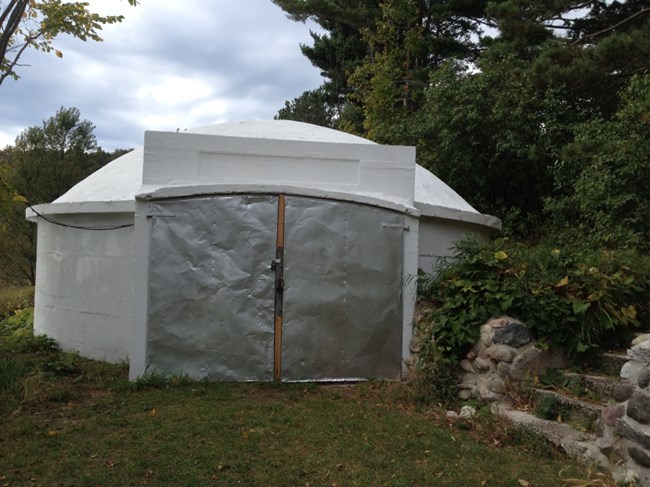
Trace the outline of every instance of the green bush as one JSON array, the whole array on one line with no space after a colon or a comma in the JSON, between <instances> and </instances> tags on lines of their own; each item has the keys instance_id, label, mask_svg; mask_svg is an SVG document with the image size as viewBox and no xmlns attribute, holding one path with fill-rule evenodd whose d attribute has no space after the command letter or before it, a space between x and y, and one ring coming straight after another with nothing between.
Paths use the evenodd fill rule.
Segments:
<instances>
[{"instance_id":1,"label":"green bush","mask_svg":"<svg viewBox=\"0 0 650 487\"><path fill-rule=\"evenodd\" d=\"M456 364L478 339L480 325L493 318L508 314L525 322L542 347L561 347L570 354L578 354L625 344L632 330L648 324L650 269L650 258L632 252L594 251L587 248L556 248L547 244L529 246L500 239L486 244L471 238L457 244L455 260L441 265L437 275L421 278L419 284L420 296L432 302L433 307L426 317L415 325L421 339L420 364L441 360Z\"/></svg>"},{"instance_id":2,"label":"green bush","mask_svg":"<svg viewBox=\"0 0 650 487\"><path fill-rule=\"evenodd\" d=\"M10 337L11 336L28 336L33 334L34 309L32 308L16 309L13 314L0 321L0 336Z\"/></svg>"},{"instance_id":3,"label":"green bush","mask_svg":"<svg viewBox=\"0 0 650 487\"><path fill-rule=\"evenodd\" d=\"M0 348L22 353L47 353L57 351L59 348L55 340L44 335L34 336L33 331L34 308L15 309L14 314L0 321Z\"/></svg>"}]
</instances>

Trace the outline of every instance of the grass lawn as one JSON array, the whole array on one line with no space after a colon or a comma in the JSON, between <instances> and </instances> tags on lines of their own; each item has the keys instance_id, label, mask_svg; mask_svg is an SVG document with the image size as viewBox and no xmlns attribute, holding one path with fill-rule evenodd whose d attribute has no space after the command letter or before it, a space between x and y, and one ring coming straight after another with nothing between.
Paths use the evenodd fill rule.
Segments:
<instances>
[{"instance_id":1,"label":"grass lawn","mask_svg":"<svg viewBox=\"0 0 650 487\"><path fill-rule=\"evenodd\" d=\"M301 384L292 385L203 383L155 378L135 384L126 382L126 367L85 360L75 355L49 351L47 342L31 337L9 342L0 340L0 486L188 486L207 485L280 486L503 486L614 485L555 452L539 439L507 426L486 414L476 420L448 423L440 409L416 405L410 398L409 386L379 382L344 386Z\"/></svg>"}]
</instances>

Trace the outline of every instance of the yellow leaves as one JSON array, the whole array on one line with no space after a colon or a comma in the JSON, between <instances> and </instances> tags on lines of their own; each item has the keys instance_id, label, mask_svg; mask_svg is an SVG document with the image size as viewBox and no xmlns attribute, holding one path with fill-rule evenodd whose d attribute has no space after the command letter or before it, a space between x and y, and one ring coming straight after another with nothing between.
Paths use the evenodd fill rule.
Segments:
<instances>
[{"instance_id":1,"label":"yellow leaves","mask_svg":"<svg viewBox=\"0 0 650 487\"><path fill-rule=\"evenodd\" d=\"M635 320L637 316L637 312L636 308L632 305L628 305L630 306L620 308L621 314L626 318L630 320Z\"/></svg>"},{"instance_id":2,"label":"yellow leaves","mask_svg":"<svg viewBox=\"0 0 650 487\"><path fill-rule=\"evenodd\" d=\"M154 408L150 410L148 414L150 417L154 417L158 414L156 409Z\"/></svg>"},{"instance_id":3,"label":"yellow leaves","mask_svg":"<svg viewBox=\"0 0 650 487\"><path fill-rule=\"evenodd\" d=\"M569 280L568 276L566 276L558 282L555 286L557 288L563 287L568 285L569 284Z\"/></svg>"},{"instance_id":4,"label":"yellow leaves","mask_svg":"<svg viewBox=\"0 0 650 487\"><path fill-rule=\"evenodd\" d=\"M498 260L504 260L508 258L508 254L504 251L499 251L494 254L494 258Z\"/></svg>"},{"instance_id":5,"label":"yellow leaves","mask_svg":"<svg viewBox=\"0 0 650 487\"><path fill-rule=\"evenodd\" d=\"M12 197L12 201L26 204L28 203L28 200L23 196L19 194L14 194Z\"/></svg>"},{"instance_id":6,"label":"yellow leaves","mask_svg":"<svg viewBox=\"0 0 650 487\"><path fill-rule=\"evenodd\" d=\"M56 56L59 58L62 58L63 57L63 53L60 51L56 49L54 51Z\"/></svg>"},{"instance_id":7,"label":"yellow leaves","mask_svg":"<svg viewBox=\"0 0 650 487\"><path fill-rule=\"evenodd\" d=\"M59 435L59 432L55 430L48 430L47 432L47 436L50 437L54 437Z\"/></svg>"},{"instance_id":8,"label":"yellow leaves","mask_svg":"<svg viewBox=\"0 0 650 487\"><path fill-rule=\"evenodd\" d=\"M519 485L523 487L527 487L531 485L530 484L528 481L522 479L518 479L518 481Z\"/></svg>"}]
</instances>

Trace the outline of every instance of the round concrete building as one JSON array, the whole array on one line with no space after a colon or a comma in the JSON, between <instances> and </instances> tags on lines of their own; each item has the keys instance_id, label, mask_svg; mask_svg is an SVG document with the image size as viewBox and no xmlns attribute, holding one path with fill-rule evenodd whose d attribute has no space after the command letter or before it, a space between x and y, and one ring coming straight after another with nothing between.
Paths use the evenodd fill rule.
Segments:
<instances>
[{"instance_id":1,"label":"round concrete building","mask_svg":"<svg viewBox=\"0 0 650 487\"><path fill-rule=\"evenodd\" d=\"M273 121L219 124L177 133L145 132L144 148L135 149L98 170L51 204L37 206L27 217L38 224L35 332L52 336L61 346L86 356L110 361L129 360L131 379L152 370L214 380L289 381L330 381L402 377L409 346L415 298L414 278L419 268L430 272L436 259L450 255L452 244L468 232L487 236L501 228L499 219L479 213L435 176L415 163L415 148L379 145L352 135L299 122Z\"/></svg>"}]
</instances>

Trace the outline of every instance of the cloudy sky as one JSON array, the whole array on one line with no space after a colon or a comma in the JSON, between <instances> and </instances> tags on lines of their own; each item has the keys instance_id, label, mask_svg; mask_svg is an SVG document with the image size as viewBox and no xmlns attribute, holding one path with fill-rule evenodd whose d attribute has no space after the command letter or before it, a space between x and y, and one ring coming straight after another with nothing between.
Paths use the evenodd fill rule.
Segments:
<instances>
[{"instance_id":1,"label":"cloudy sky","mask_svg":"<svg viewBox=\"0 0 650 487\"><path fill-rule=\"evenodd\" d=\"M0 147L12 144L19 133L29 126L39 125L62 106L79 108L82 117L96 125L95 134L102 149L130 148L142 145L145 130L175 130L228 121L272 119L284 102L320 85L320 74L300 52L299 43L312 44L309 32L316 25L297 23L287 19L284 12L269 0L141 0L138 7L130 7L125 0L90 0L92 9L103 14L121 13L126 17L123 23L103 28L103 43L83 42L69 38L58 39L54 46L63 52L63 58L31 51L21 59L31 66L20 69L21 80L7 79L0 87Z\"/></svg>"}]
</instances>

